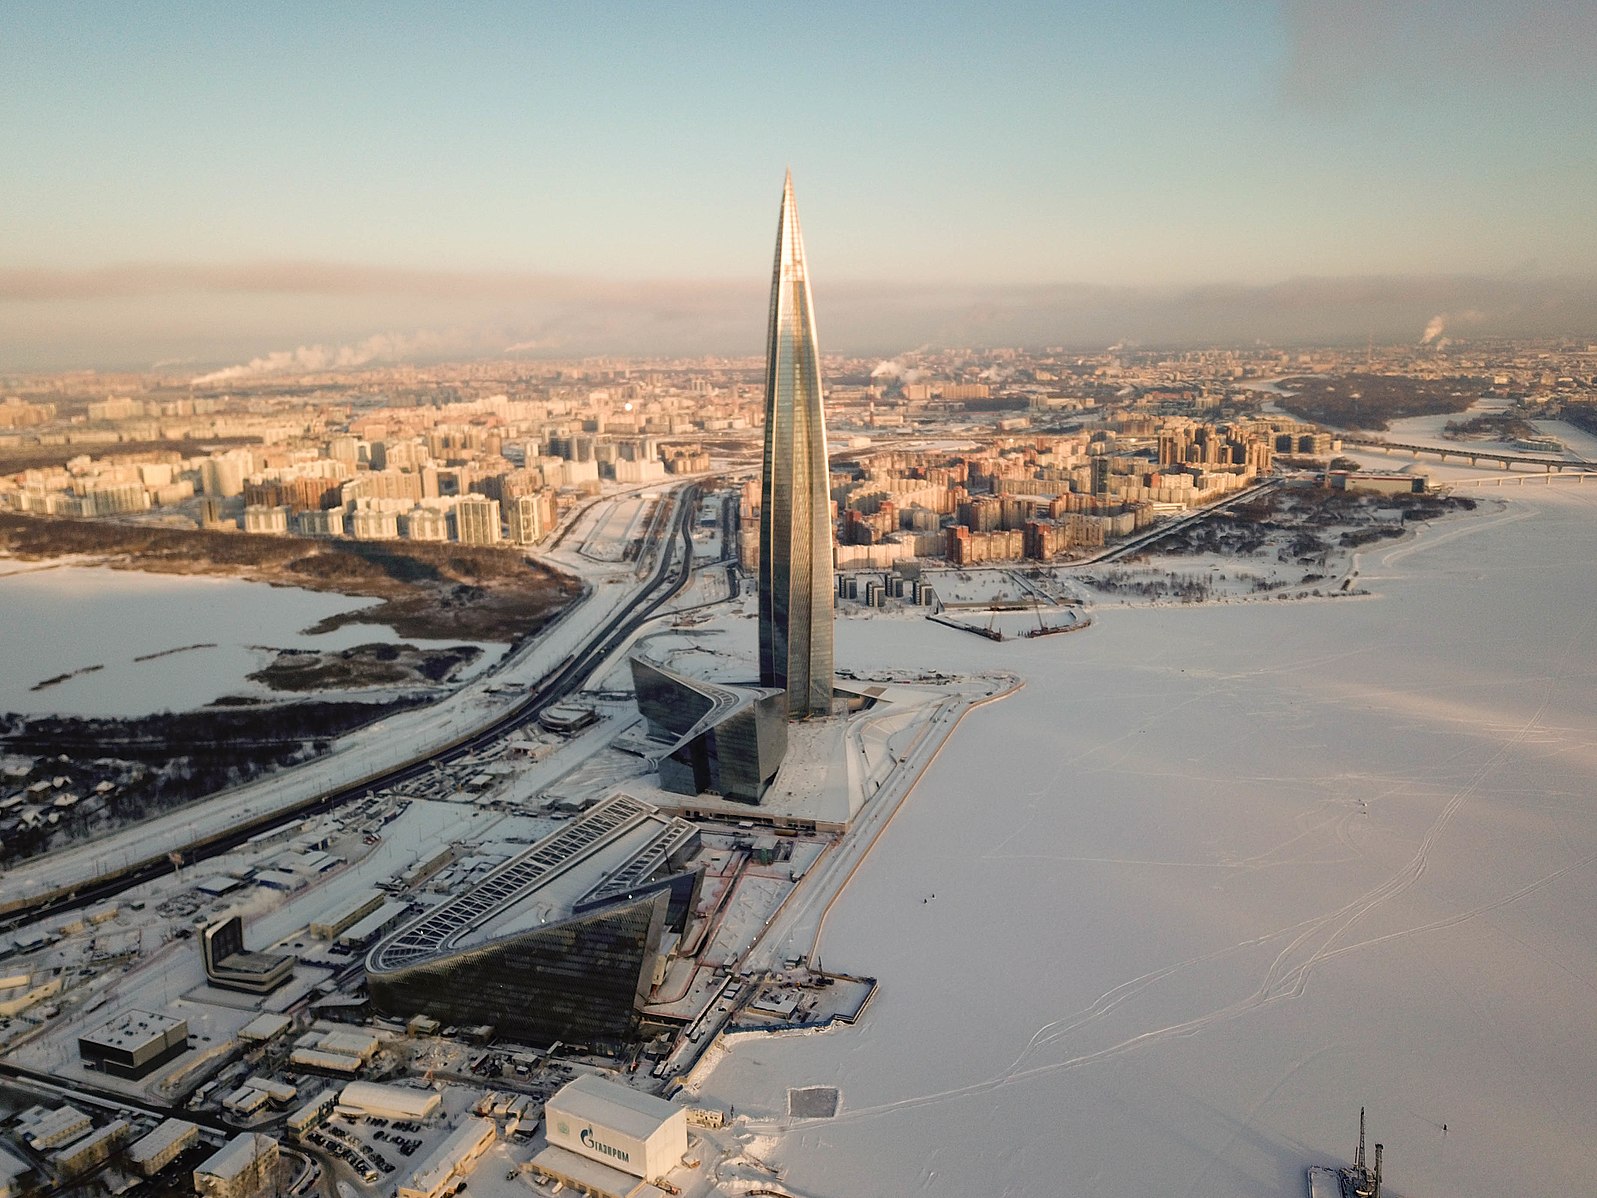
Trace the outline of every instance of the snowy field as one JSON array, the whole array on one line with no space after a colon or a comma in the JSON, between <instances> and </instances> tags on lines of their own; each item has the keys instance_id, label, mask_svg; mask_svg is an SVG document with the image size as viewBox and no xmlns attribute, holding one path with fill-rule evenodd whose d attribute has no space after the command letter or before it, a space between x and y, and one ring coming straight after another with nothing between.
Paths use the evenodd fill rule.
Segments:
<instances>
[{"instance_id":1,"label":"snowy field","mask_svg":"<svg viewBox=\"0 0 1597 1198\"><path fill-rule=\"evenodd\" d=\"M1359 581L1372 596L1348 601L1098 608L1093 628L1076 635L995 644L920 620L839 620L837 664L860 671L912 663L952 671L1010 669L1028 680L1016 695L970 712L836 903L819 946L828 967L878 976L882 986L858 1027L821 1036L746 1040L707 1078L702 1099L736 1108L751 1144L799 1194L1280 1196L1306 1193L1305 1168L1351 1159L1360 1104L1386 1149L1387 1193L1405 1195L1590 1193L1597 1162L1597 834L1597 633L1590 601L1597 564L1597 484L1476 490L1488 502L1358 556ZM840 1087L841 1113L831 1120L788 1117L787 1088L808 1084Z\"/></svg>"}]
</instances>

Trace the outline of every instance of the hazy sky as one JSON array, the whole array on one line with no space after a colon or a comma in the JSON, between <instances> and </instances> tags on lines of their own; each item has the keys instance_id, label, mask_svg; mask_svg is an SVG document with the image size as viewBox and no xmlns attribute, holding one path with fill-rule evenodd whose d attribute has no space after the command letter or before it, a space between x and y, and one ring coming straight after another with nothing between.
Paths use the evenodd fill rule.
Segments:
<instances>
[{"instance_id":1,"label":"hazy sky","mask_svg":"<svg viewBox=\"0 0 1597 1198\"><path fill-rule=\"evenodd\" d=\"M782 170L793 166L826 349L870 349L942 339L1067 341L1115 337L1387 336L1453 308L1483 331L1591 332L1597 255L1597 7L1582 0L1284 0L1273 2L804 4L567 3L347 4L10 3L1 8L0 367L146 364L167 356L217 363L310 345L380 344L379 354L495 352L520 341L570 351L758 351Z\"/></svg>"}]
</instances>

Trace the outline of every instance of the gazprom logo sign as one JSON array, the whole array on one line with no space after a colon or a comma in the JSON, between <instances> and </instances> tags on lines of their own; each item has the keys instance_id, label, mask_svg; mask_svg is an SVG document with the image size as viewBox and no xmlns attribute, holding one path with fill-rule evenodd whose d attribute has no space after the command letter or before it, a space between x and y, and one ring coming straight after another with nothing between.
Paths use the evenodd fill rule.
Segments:
<instances>
[{"instance_id":1,"label":"gazprom logo sign","mask_svg":"<svg viewBox=\"0 0 1597 1198\"><path fill-rule=\"evenodd\" d=\"M625 1162L630 1162L629 1154L623 1150L604 1143L595 1138L591 1127L585 1127L578 1137L581 1144L591 1151Z\"/></svg>"}]
</instances>

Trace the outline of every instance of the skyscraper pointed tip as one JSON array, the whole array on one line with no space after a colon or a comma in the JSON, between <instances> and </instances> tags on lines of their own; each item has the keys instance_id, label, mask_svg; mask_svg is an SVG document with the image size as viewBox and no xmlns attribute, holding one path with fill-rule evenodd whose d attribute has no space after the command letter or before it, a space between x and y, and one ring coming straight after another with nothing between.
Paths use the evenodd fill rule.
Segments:
<instances>
[{"instance_id":1,"label":"skyscraper pointed tip","mask_svg":"<svg viewBox=\"0 0 1597 1198\"><path fill-rule=\"evenodd\" d=\"M778 227L779 252L790 259L802 257L803 252L796 235L798 221L796 202L790 167L786 173Z\"/></svg>"}]
</instances>

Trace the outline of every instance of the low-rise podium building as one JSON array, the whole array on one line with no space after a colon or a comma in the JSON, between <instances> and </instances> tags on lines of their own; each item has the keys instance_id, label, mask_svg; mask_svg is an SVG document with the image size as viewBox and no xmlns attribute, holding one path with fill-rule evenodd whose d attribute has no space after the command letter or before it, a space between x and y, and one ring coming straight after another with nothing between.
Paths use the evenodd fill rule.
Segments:
<instances>
[{"instance_id":1,"label":"low-rise podium building","mask_svg":"<svg viewBox=\"0 0 1597 1198\"><path fill-rule=\"evenodd\" d=\"M785 692L772 688L722 686L689 677L636 654L629 659L636 698L652 740L658 743L659 783L663 789L686 795L710 793L757 805L774 780L788 747Z\"/></svg>"},{"instance_id":2,"label":"low-rise podium building","mask_svg":"<svg viewBox=\"0 0 1597 1198\"><path fill-rule=\"evenodd\" d=\"M201 939L202 954L207 978L211 984L220 988L258 994L270 993L289 980L293 971L293 958L287 955L247 951L244 946L241 917L234 916L205 927Z\"/></svg>"}]
</instances>

